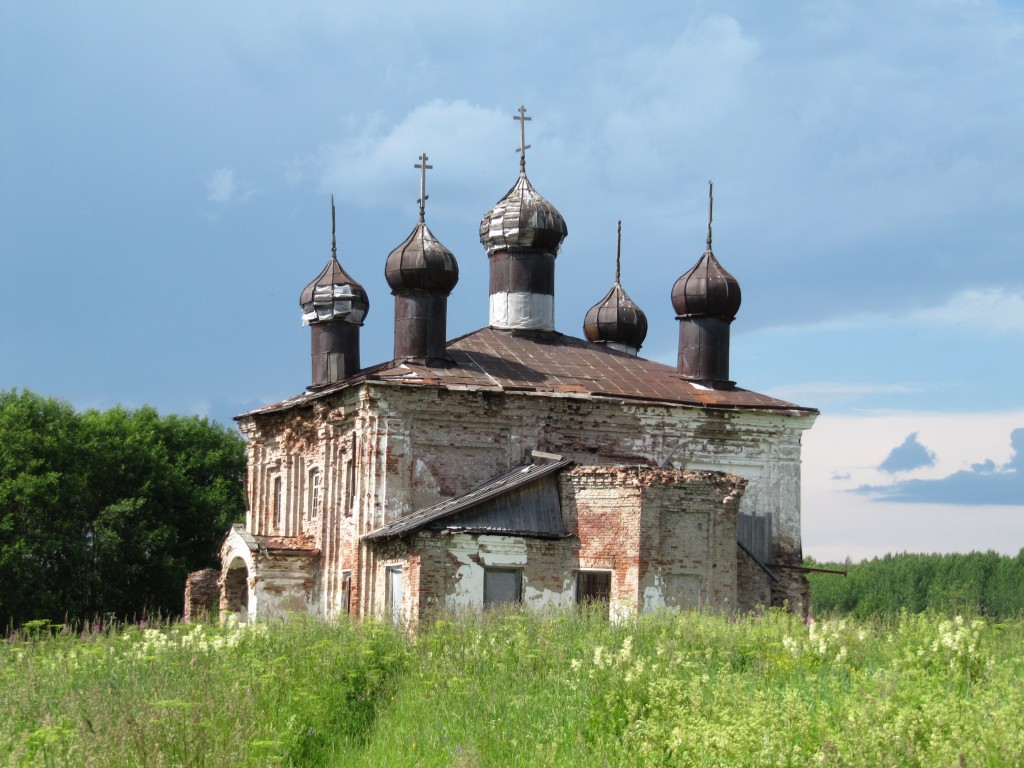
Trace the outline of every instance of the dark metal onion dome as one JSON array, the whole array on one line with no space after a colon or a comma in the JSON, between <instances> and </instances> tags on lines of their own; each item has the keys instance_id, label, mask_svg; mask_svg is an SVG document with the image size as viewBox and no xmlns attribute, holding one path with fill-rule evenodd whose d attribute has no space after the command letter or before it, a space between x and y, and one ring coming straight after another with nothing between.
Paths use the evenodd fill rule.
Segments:
<instances>
[{"instance_id":1,"label":"dark metal onion dome","mask_svg":"<svg viewBox=\"0 0 1024 768\"><path fill-rule=\"evenodd\" d=\"M672 303L678 317L706 315L731 319L735 317L740 307L741 295L739 283L732 275L723 268L709 248L692 268L678 279L672 289Z\"/></svg>"},{"instance_id":2,"label":"dark metal onion dome","mask_svg":"<svg viewBox=\"0 0 1024 768\"><path fill-rule=\"evenodd\" d=\"M588 310L584 320L584 334L590 342L604 343L635 355L645 339L648 331L648 323L645 313L631 299L620 284L621 238L621 220L618 224L618 246L617 250L615 282L613 286L603 299Z\"/></svg>"},{"instance_id":3,"label":"dark metal onion dome","mask_svg":"<svg viewBox=\"0 0 1024 768\"><path fill-rule=\"evenodd\" d=\"M426 183L426 172L434 166L427 164L428 156L423 152L414 168L420 169L419 221L407 239L388 255L385 267L385 276L395 299L394 360L413 360L429 366L447 364L446 351L447 300L459 277L458 265L454 255L431 232L425 223Z\"/></svg>"},{"instance_id":4,"label":"dark metal onion dome","mask_svg":"<svg viewBox=\"0 0 1024 768\"><path fill-rule=\"evenodd\" d=\"M335 230L335 209L332 195L332 243L331 256L326 266L316 279L305 287L300 296L300 303L303 313L302 320L305 325L327 322L333 320L340 320L360 326L369 310L369 300L365 289L344 270L338 261Z\"/></svg>"},{"instance_id":5,"label":"dark metal onion dome","mask_svg":"<svg viewBox=\"0 0 1024 768\"><path fill-rule=\"evenodd\" d=\"M480 239L489 256L497 252L523 250L542 251L556 254L567 233L567 227L564 219L555 207L538 193L526 176L525 169L521 169L518 180L505 196L483 216L480 226Z\"/></svg>"},{"instance_id":6,"label":"dark metal onion dome","mask_svg":"<svg viewBox=\"0 0 1024 768\"><path fill-rule=\"evenodd\" d=\"M431 232L422 218L407 239L391 252L386 260L385 277L393 292L408 291L422 291L449 294L458 282L459 270L456 258Z\"/></svg>"},{"instance_id":7,"label":"dark metal onion dome","mask_svg":"<svg viewBox=\"0 0 1024 768\"><path fill-rule=\"evenodd\" d=\"M677 364L677 369L682 377L715 388L728 388L735 385L729 377L730 326L740 308L741 298L739 282L719 264L711 249L712 235L713 187L709 181L709 212L706 250L695 266L677 280L672 289L672 303L680 325Z\"/></svg>"},{"instance_id":8,"label":"dark metal onion dome","mask_svg":"<svg viewBox=\"0 0 1024 768\"><path fill-rule=\"evenodd\" d=\"M587 312L584 322L584 332L587 339L593 342L605 342L618 344L638 351L648 333L648 322L645 314L632 300L617 281L607 295Z\"/></svg>"},{"instance_id":9,"label":"dark metal onion dome","mask_svg":"<svg viewBox=\"0 0 1024 768\"><path fill-rule=\"evenodd\" d=\"M732 320L738 312L741 302L740 286L736 278L723 268L712 252L712 207L711 188L709 184L709 215L706 246L706 250L695 265L675 282L671 295L673 306L678 317L711 316Z\"/></svg>"}]
</instances>

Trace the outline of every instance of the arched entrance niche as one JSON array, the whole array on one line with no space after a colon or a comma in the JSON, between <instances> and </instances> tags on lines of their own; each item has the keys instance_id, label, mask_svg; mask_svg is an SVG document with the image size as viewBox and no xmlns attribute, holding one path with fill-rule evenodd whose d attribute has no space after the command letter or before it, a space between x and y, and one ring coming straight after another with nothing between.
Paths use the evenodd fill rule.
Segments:
<instances>
[{"instance_id":1,"label":"arched entrance niche","mask_svg":"<svg viewBox=\"0 0 1024 768\"><path fill-rule=\"evenodd\" d=\"M246 562L240 557L236 557L230 563L224 575L224 583L222 592L221 611L233 613L240 622L248 621L250 603L249 574Z\"/></svg>"}]
</instances>

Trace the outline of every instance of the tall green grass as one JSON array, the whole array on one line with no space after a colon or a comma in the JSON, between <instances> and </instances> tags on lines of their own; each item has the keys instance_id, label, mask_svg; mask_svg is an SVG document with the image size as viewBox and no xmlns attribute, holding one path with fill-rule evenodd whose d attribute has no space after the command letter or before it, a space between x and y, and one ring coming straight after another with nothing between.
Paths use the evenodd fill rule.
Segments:
<instances>
[{"instance_id":1,"label":"tall green grass","mask_svg":"<svg viewBox=\"0 0 1024 768\"><path fill-rule=\"evenodd\" d=\"M295 621L240 627L185 626L100 632L83 639L40 631L15 638L0 650L0 762L16 765L63 765L570 766L1012 766L1024 763L1024 624L908 614L879 621L821 621L808 625L780 611L736 620L705 613L647 616L612 625L594 611L543 614L499 613L441 616L423 626L415 637L377 623Z\"/></svg>"}]
</instances>

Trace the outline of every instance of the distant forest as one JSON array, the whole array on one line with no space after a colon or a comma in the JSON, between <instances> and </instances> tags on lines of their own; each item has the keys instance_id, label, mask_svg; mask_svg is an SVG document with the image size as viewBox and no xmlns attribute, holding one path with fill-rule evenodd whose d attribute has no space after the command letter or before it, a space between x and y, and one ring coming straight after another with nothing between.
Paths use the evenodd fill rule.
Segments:
<instances>
[{"instance_id":1,"label":"distant forest","mask_svg":"<svg viewBox=\"0 0 1024 768\"><path fill-rule=\"evenodd\" d=\"M812 611L817 614L829 613L846 614L861 618L899 614L903 609L912 612L934 611L1003 618L1024 617L1024 548L1015 556L1004 556L992 551L966 554L892 554L848 566L841 563L817 562L810 558L805 561L807 567L848 570L848 576L811 573Z\"/></svg>"}]
</instances>

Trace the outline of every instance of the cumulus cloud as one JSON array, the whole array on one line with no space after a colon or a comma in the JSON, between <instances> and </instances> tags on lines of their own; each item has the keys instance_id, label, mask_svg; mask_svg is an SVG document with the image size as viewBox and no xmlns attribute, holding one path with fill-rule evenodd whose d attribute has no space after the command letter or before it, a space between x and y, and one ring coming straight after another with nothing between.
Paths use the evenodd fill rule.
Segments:
<instances>
[{"instance_id":1,"label":"cumulus cloud","mask_svg":"<svg viewBox=\"0 0 1024 768\"><path fill-rule=\"evenodd\" d=\"M361 131L341 141L326 145L321 149L318 160L321 190L334 192L339 200L364 207L394 204L396 200L407 199L412 205L418 197L417 175L413 169L420 154L425 152L436 169L428 180L428 191L450 183L471 184L482 176L482 169L494 169L494 158L503 152L510 157L507 166L509 186L514 180L515 161L514 148L515 129L511 112L476 106L464 101L446 101L438 99L417 107L397 123L388 123L379 117L367 121ZM487 194L494 196L494 182L490 180L483 185Z\"/></svg>"},{"instance_id":2,"label":"cumulus cloud","mask_svg":"<svg viewBox=\"0 0 1024 768\"><path fill-rule=\"evenodd\" d=\"M892 449L885 460L879 465L879 469L890 474L907 471L923 467L935 466L935 453L924 446L917 439L918 433L914 432L908 435L902 444Z\"/></svg>"},{"instance_id":3,"label":"cumulus cloud","mask_svg":"<svg viewBox=\"0 0 1024 768\"><path fill-rule=\"evenodd\" d=\"M967 470L962 470L941 478L933 479L909 479L882 486L861 485L855 492L867 495L878 501L964 505L1024 505L1024 428L1018 428L1011 432L1010 439L1013 453L1009 461L1001 465L991 460L974 464Z\"/></svg>"}]
</instances>

